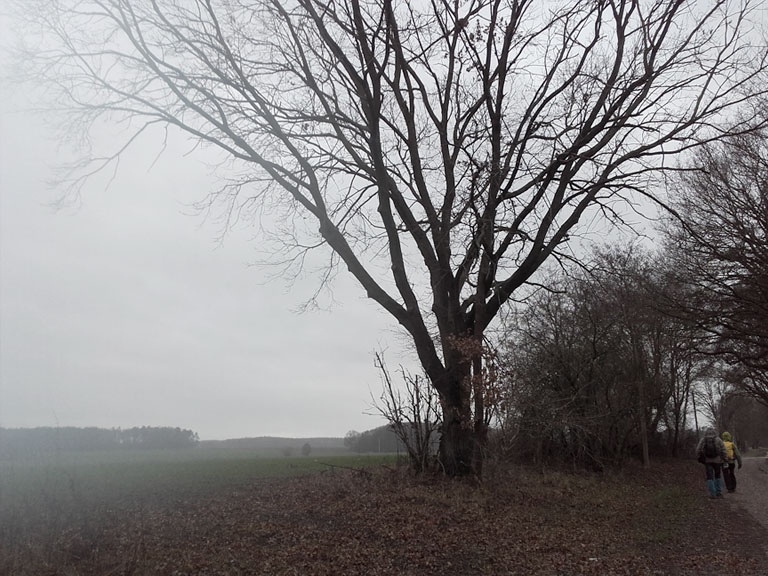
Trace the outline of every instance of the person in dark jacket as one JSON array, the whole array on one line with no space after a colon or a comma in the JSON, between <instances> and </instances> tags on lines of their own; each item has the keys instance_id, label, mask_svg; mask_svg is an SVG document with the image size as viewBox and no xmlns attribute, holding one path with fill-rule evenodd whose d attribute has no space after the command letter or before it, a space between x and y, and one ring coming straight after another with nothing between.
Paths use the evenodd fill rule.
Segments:
<instances>
[{"instance_id":1,"label":"person in dark jacket","mask_svg":"<svg viewBox=\"0 0 768 576\"><path fill-rule=\"evenodd\" d=\"M704 431L704 436L700 441L697 446L696 452L698 461L705 465L706 471L707 487L711 498L723 498L722 489L721 469L723 464L727 458L726 448L723 442L717 435L714 429L708 428Z\"/></svg>"},{"instance_id":2,"label":"person in dark jacket","mask_svg":"<svg viewBox=\"0 0 768 576\"><path fill-rule=\"evenodd\" d=\"M735 474L736 462L740 470L742 466L742 459L736 443L732 441L731 434L727 431L722 433L722 439L726 449L726 458L723 465L723 475L726 487L729 493L735 492L737 484Z\"/></svg>"}]
</instances>

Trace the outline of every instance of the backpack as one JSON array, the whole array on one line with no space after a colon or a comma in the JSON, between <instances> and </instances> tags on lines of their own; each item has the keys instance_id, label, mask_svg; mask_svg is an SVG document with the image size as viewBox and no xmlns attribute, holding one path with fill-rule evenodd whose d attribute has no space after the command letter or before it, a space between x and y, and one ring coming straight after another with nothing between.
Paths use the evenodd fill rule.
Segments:
<instances>
[{"instance_id":1,"label":"backpack","mask_svg":"<svg viewBox=\"0 0 768 576\"><path fill-rule=\"evenodd\" d=\"M726 458L729 462L730 461L734 460L734 447L733 442L727 441L724 442L724 443L726 450Z\"/></svg>"},{"instance_id":2,"label":"backpack","mask_svg":"<svg viewBox=\"0 0 768 576\"><path fill-rule=\"evenodd\" d=\"M704 443L703 448L703 452L706 458L715 458L719 455L717 447L715 437L706 437Z\"/></svg>"}]
</instances>

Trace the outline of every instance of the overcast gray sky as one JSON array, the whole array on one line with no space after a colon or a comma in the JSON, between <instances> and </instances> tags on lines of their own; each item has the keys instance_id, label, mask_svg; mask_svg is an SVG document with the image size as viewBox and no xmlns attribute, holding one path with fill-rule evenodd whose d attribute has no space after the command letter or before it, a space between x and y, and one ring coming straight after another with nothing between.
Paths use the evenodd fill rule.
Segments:
<instances>
[{"instance_id":1,"label":"overcast gray sky","mask_svg":"<svg viewBox=\"0 0 768 576\"><path fill-rule=\"evenodd\" d=\"M394 321L378 309L349 278L341 276L334 285L335 304L330 311L295 312L317 286L318 278L308 277L290 289L281 281L265 282L270 271L252 264L260 258L250 229L235 230L217 244L218 226L190 213L189 203L199 200L216 184L200 154L185 157L181 140L172 140L170 149L149 169L160 142L148 141L126 155L110 187L97 178L85 188L78 206L55 210L50 205L62 192L50 183L55 167L70 154L67 142L54 142L54 131L40 115L26 110L33 95L4 81L0 87L0 427L165 425L192 428L204 439L267 435L300 436L342 435L350 429L364 430L383 423L370 415L370 391L379 391L378 373L373 365L373 351L385 347L392 367L405 360ZM0 16L0 43L11 25Z\"/></svg>"}]
</instances>

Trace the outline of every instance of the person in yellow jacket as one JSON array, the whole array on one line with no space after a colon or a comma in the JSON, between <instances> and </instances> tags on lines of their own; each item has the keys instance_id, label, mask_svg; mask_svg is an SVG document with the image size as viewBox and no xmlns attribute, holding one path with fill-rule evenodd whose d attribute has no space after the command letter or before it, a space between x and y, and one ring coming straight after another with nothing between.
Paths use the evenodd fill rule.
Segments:
<instances>
[{"instance_id":1,"label":"person in yellow jacket","mask_svg":"<svg viewBox=\"0 0 768 576\"><path fill-rule=\"evenodd\" d=\"M723 475L726 487L729 493L735 492L737 484L735 475L736 463L738 463L738 468L742 468L742 459L736 443L732 441L731 434L726 431L722 433L722 439L726 449L726 458L723 464Z\"/></svg>"}]
</instances>

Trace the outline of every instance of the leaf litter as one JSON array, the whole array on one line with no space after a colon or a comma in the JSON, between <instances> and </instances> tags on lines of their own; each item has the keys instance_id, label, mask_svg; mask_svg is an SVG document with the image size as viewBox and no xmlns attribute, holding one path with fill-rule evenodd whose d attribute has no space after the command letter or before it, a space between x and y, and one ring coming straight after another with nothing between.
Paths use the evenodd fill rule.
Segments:
<instances>
[{"instance_id":1,"label":"leaf litter","mask_svg":"<svg viewBox=\"0 0 768 576\"><path fill-rule=\"evenodd\" d=\"M0 574L29 575L247 575L443 575L662 575L713 574L766 575L768 560L760 547L768 538L768 532L742 509L707 499L698 467L692 462L671 460L655 464L650 470L635 468L601 476L506 467L490 471L483 482L414 478L400 471L386 468L364 475L345 470L278 480L259 479L244 485L196 490L143 499L134 495L122 502L83 511L61 530L28 531L26 538L0 545Z\"/></svg>"}]
</instances>

